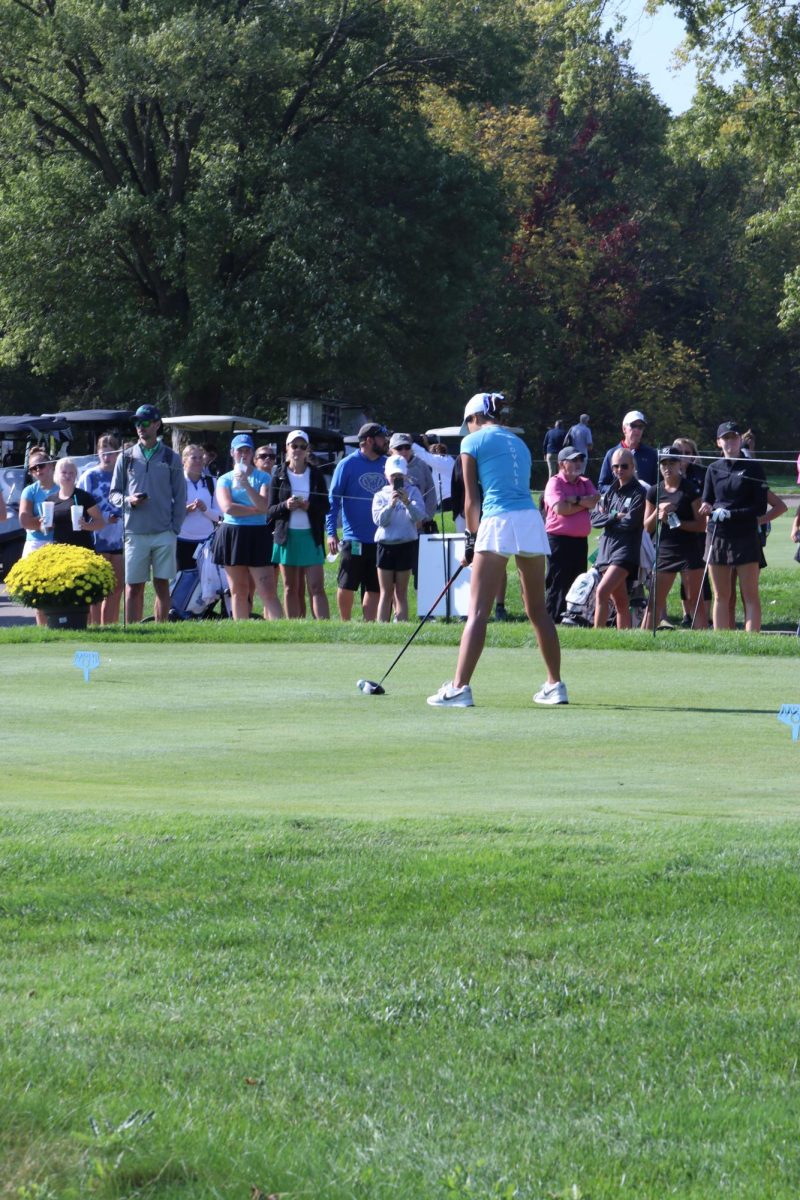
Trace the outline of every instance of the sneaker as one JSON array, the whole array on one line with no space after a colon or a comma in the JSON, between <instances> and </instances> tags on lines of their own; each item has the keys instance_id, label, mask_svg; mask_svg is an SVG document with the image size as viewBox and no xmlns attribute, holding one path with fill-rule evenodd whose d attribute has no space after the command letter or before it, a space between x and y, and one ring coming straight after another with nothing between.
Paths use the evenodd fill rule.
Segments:
<instances>
[{"instance_id":1,"label":"sneaker","mask_svg":"<svg viewBox=\"0 0 800 1200\"><path fill-rule=\"evenodd\" d=\"M540 690L533 697L534 702L544 705L555 705L568 704L568 698L566 685L560 681L553 684L545 683Z\"/></svg>"},{"instance_id":2,"label":"sneaker","mask_svg":"<svg viewBox=\"0 0 800 1200\"><path fill-rule=\"evenodd\" d=\"M505 622L509 620L509 617L505 606L501 604L497 604L495 610L495 620L501 622Z\"/></svg>"},{"instance_id":3,"label":"sneaker","mask_svg":"<svg viewBox=\"0 0 800 1200\"><path fill-rule=\"evenodd\" d=\"M436 694L427 698L427 703L432 706L451 707L470 707L474 705L471 689L469 685L456 689L451 681L443 685Z\"/></svg>"},{"instance_id":4,"label":"sneaker","mask_svg":"<svg viewBox=\"0 0 800 1200\"><path fill-rule=\"evenodd\" d=\"M692 616L688 613L683 615L680 624L681 628L692 628Z\"/></svg>"}]
</instances>

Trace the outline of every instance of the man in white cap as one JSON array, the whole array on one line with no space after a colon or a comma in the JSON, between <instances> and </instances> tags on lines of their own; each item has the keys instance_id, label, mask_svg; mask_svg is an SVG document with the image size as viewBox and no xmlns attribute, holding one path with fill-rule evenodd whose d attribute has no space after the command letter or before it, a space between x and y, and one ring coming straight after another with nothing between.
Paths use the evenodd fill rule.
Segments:
<instances>
[{"instance_id":1,"label":"man in white cap","mask_svg":"<svg viewBox=\"0 0 800 1200\"><path fill-rule=\"evenodd\" d=\"M642 440L646 421L644 414L638 410L631 410L624 415L622 422L623 439L619 443L607 451L599 475L598 486L601 493L609 488L614 479L611 463L613 455L621 448L631 451L635 462L636 474L639 482L651 486L655 486L658 476L658 455L656 450L643 444Z\"/></svg>"}]
</instances>

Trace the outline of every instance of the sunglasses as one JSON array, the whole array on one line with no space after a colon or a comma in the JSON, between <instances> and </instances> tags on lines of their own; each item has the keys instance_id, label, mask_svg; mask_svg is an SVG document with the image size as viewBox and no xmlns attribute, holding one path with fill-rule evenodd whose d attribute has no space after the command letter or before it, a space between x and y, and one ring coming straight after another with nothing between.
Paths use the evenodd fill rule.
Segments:
<instances>
[{"instance_id":1,"label":"sunglasses","mask_svg":"<svg viewBox=\"0 0 800 1200\"><path fill-rule=\"evenodd\" d=\"M255 459L266 459L271 460L276 458L276 454L266 453L259 453L255 455Z\"/></svg>"},{"instance_id":2,"label":"sunglasses","mask_svg":"<svg viewBox=\"0 0 800 1200\"><path fill-rule=\"evenodd\" d=\"M45 462L41 462L36 464L28 466L31 473L36 473L46 468L55 465L52 463Z\"/></svg>"},{"instance_id":3,"label":"sunglasses","mask_svg":"<svg viewBox=\"0 0 800 1200\"><path fill-rule=\"evenodd\" d=\"M289 444L290 448L295 449L308 449L308 444L304 442L299 441L295 441Z\"/></svg>"},{"instance_id":4,"label":"sunglasses","mask_svg":"<svg viewBox=\"0 0 800 1200\"><path fill-rule=\"evenodd\" d=\"M620 464L612 464L611 469L615 471L619 470L624 471L631 470L631 465L626 463L622 463Z\"/></svg>"},{"instance_id":5,"label":"sunglasses","mask_svg":"<svg viewBox=\"0 0 800 1200\"><path fill-rule=\"evenodd\" d=\"M148 429L154 422L151 420L136 420L135 424L137 428Z\"/></svg>"}]
</instances>

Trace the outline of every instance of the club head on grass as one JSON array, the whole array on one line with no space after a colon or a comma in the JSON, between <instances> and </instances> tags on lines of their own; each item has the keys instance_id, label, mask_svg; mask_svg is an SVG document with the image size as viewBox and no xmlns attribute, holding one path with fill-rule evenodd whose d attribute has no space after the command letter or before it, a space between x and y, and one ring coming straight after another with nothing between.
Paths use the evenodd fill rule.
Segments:
<instances>
[{"instance_id":1,"label":"club head on grass","mask_svg":"<svg viewBox=\"0 0 800 1200\"><path fill-rule=\"evenodd\" d=\"M365 694L372 695L385 695L385 689L378 683L368 680L362 679L357 682L357 688Z\"/></svg>"}]
</instances>

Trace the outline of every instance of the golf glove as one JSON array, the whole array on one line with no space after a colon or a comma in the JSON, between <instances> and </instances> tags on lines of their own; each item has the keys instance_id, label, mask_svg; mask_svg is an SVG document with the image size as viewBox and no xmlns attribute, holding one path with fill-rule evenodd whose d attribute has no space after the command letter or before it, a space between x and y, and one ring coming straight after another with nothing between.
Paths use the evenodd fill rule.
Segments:
<instances>
[{"instance_id":1,"label":"golf glove","mask_svg":"<svg viewBox=\"0 0 800 1200\"><path fill-rule=\"evenodd\" d=\"M729 509L723 507L719 507L714 510L711 515L711 520L717 522L721 522L731 518L731 514Z\"/></svg>"},{"instance_id":2,"label":"golf glove","mask_svg":"<svg viewBox=\"0 0 800 1200\"><path fill-rule=\"evenodd\" d=\"M473 562L475 550L476 534L468 532L465 532L465 539L464 558L467 564L471 564Z\"/></svg>"}]
</instances>

